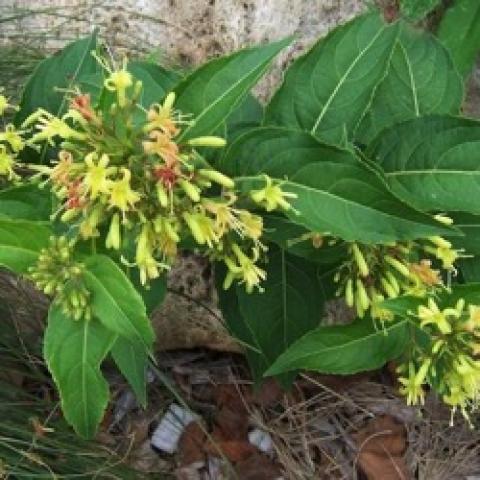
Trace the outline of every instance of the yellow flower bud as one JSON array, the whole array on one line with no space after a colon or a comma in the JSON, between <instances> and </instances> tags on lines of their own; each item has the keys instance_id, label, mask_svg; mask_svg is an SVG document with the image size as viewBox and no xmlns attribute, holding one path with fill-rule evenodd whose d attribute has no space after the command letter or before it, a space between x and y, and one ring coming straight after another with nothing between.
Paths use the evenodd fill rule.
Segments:
<instances>
[{"instance_id":1,"label":"yellow flower bud","mask_svg":"<svg viewBox=\"0 0 480 480\"><path fill-rule=\"evenodd\" d=\"M449 226L453 224L453 219L445 215L441 214L436 214L438 215L434 215L434 219L439 222L445 225Z\"/></svg>"},{"instance_id":2,"label":"yellow flower bud","mask_svg":"<svg viewBox=\"0 0 480 480\"><path fill-rule=\"evenodd\" d=\"M119 250L121 242L120 231L120 218L118 213L115 213L112 218L110 225L109 231L106 238L106 249L112 249Z\"/></svg>"},{"instance_id":3,"label":"yellow flower bud","mask_svg":"<svg viewBox=\"0 0 480 480\"><path fill-rule=\"evenodd\" d=\"M222 138L214 136L204 136L188 140L188 145L195 147L202 147L221 148L226 145L226 140Z\"/></svg>"},{"instance_id":4,"label":"yellow flower bud","mask_svg":"<svg viewBox=\"0 0 480 480\"><path fill-rule=\"evenodd\" d=\"M363 283L361 279L357 278L356 284L357 292L357 299L361 306L363 310L367 310L370 304L370 300L368 296Z\"/></svg>"},{"instance_id":5,"label":"yellow flower bud","mask_svg":"<svg viewBox=\"0 0 480 480\"><path fill-rule=\"evenodd\" d=\"M387 254L384 258L386 262L407 278L411 277L410 276L410 271L408 267L405 264L398 260L388 255Z\"/></svg>"},{"instance_id":6,"label":"yellow flower bud","mask_svg":"<svg viewBox=\"0 0 480 480\"><path fill-rule=\"evenodd\" d=\"M389 298L395 298L398 296L396 291L384 276L380 278L380 282L381 284L383 289Z\"/></svg>"},{"instance_id":7,"label":"yellow flower bud","mask_svg":"<svg viewBox=\"0 0 480 480\"><path fill-rule=\"evenodd\" d=\"M165 189L161 183L162 182L158 182L156 186L157 198L159 202L159 203L163 208L167 208L169 203L169 200L168 195Z\"/></svg>"},{"instance_id":8,"label":"yellow flower bud","mask_svg":"<svg viewBox=\"0 0 480 480\"><path fill-rule=\"evenodd\" d=\"M205 178L214 182L226 188L233 189L235 185L233 180L227 176L217 171L213 170L202 169L197 172Z\"/></svg>"},{"instance_id":9,"label":"yellow flower bud","mask_svg":"<svg viewBox=\"0 0 480 480\"><path fill-rule=\"evenodd\" d=\"M183 190L190 199L194 202L199 202L200 200L200 192L198 188L194 185L188 181L183 179L179 179L178 183Z\"/></svg>"},{"instance_id":10,"label":"yellow flower bud","mask_svg":"<svg viewBox=\"0 0 480 480\"><path fill-rule=\"evenodd\" d=\"M348 279L346 284L345 291L345 299L347 306L352 307L353 307L354 303L353 287L353 283L352 279Z\"/></svg>"},{"instance_id":11,"label":"yellow flower bud","mask_svg":"<svg viewBox=\"0 0 480 480\"><path fill-rule=\"evenodd\" d=\"M360 249L359 248L355 242L351 246L354 257L361 275L361 276L365 277L369 275L369 269L364 257Z\"/></svg>"},{"instance_id":12,"label":"yellow flower bud","mask_svg":"<svg viewBox=\"0 0 480 480\"><path fill-rule=\"evenodd\" d=\"M450 242L439 236L431 236L433 237L429 237L429 239L432 243L438 247L446 249L451 249L452 245Z\"/></svg>"}]
</instances>

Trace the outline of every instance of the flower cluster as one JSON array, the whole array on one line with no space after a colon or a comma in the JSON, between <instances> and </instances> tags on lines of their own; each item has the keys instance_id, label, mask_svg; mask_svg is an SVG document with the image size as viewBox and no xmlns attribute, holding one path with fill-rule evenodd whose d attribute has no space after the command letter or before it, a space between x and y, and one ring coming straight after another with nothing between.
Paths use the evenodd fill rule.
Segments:
<instances>
[{"instance_id":1,"label":"flower cluster","mask_svg":"<svg viewBox=\"0 0 480 480\"><path fill-rule=\"evenodd\" d=\"M17 130L13 124L9 123L0 132L0 177L5 177L9 180L16 180L18 177L15 172L15 168L18 154L22 151L25 146L24 140L22 136L24 132ZM8 99L2 94L0 88L0 117L3 117L6 111L16 109L16 107L9 103Z\"/></svg>"},{"instance_id":2,"label":"flower cluster","mask_svg":"<svg viewBox=\"0 0 480 480\"><path fill-rule=\"evenodd\" d=\"M140 81L136 81L124 66L114 71L104 64L107 74L103 87L111 93L112 103L106 107L93 104L89 95L77 92L72 96L69 110L60 118L41 109L24 121L24 128L34 126L35 131L31 143L48 142L52 145L61 142L57 161L51 167L37 167L40 175L45 175L61 204L55 215L71 227L70 233L84 239L105 238L106 248L119 251L123 263L138 267L142 284L147 284L173 263L181 242L189 237L212 258L225 262L229 272L225 282L226 288L234 281L245 284L247 291L259 286L266 273L257 265L265 248L260 239L263 229L261 217L237 206L242 202L254 202L257 206L268 210L289 208L289 194L282 191L281 186L265 176L265 186L243 198L236 190L234 181L209 165L198 152L199 147L224 147L224 139L211 136L184 140L184 128L195 120L174 109L175 93L168 94L162 103L154 104L145 110L139 103L143 86Z\"/></svg>"},{"instance_id":3,"label":"flower cluster","mask_svg":"<svg viewBox=\"0 0 480 480\"><path fill-rule=\"evenodd\" d=\"M90 294L84 282L84 268L82 264L74 260L74 241L63 236L59 237L51 237L49 247L40 252L36 265L30 268L29 277L34 283L38 289L48 295L55 296L55 301L60 304L65 314L76 320L84 319L88 321L91 317L91 311L89 303Z\"/></svg>"},{"instance_id":4,"label":"flower cluster","mask_svg":"<svg viewBox=\"0 0 480 480\"><path fill-rule=\"evenodd\" d=\"M432 237L426 240L411 242L400 242L388 245L364 245L357 243L351 243L348 248L349 257L342 265L336 275L335 280L339 285L337 296L343 295L348 306L355 307L358 317L362 318L368 310L372 318L380 320L389 320L393 318L392 313L380 306L385 298L395 298L404 294L424 297L443 285L440 271L432 268L432 258L441 263L441 267L446 270L453 270L456 259L460 256L460 252L452 248L451 243L440 237Z\"/></svg>"},{"instance_id":5,"label":"flower cluster","mask_svg":"<svg viewBox=\"0 0 480 480\"><path fill-rule=\"evenodd\" d=\"M421 330L427 334L429 341L415 343L409 355L409 360L398 368L400 375L399 380L401 384L400 392L406 396L409 404L424 403L424 386L429 385L442 396L444 402L452 408L452 416L458 408L469 421L468 411L469 407L475 408L480 398L480 361L478 357L480 350L480 306L470 304L467 308L463 299L458 300L455 306L441 309L433 298L429 298L427 305L421 305L416 313L415 317Z\"/></svg>"}]
</instances>

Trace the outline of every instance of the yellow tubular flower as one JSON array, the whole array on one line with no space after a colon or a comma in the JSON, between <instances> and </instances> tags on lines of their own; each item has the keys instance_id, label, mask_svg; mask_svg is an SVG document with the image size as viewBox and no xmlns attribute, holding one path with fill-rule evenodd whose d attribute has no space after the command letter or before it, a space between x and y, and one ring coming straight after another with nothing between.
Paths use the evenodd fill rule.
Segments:
<instances>
[{"instance_id":1,"label":"yellow tubular flower","mask_svg":"<svg viewBox=\"0 0 480 480\"><path fill-rule=\"evenodd\" d=\"M287 200L289 198L296 198L297 194L282 191L281 186L274 184L272 179L266 175L262 175L267 185L262 189L252 191L250 195L254 202L264 207L267 212L272 211L279 208L284 210L288 210L292 207Z\"/></svg>"},{"instance_id":2,"label":"yellow tubular flower","mask_svg":"<svg viewBox=\"0 0 480 480\"><path fill-rule=\"evenodd\" d=\"M120 180L114 181L110 183L110 195L108 201L110 208L116 207L124 213L134 206L140 199L140 195L131 189L130 185L131 173L128 169L122 167L123 178Z\"/></svg>"},{"instance_id":3,"label":"yellow tubular flower","mask_svg":"<svg viewBox=\"0 0 480 480\"><path fill-rule=\"evenodd\" d=\"M164 133L172 137L176 136L179 132L179 130L173 117L173 106L175 99L175 93L171 92L166 97L163 105L157 104L153 104L150 108L147 114L147 122L144 127L144 131L149 132L156 129L160 130Z\"/></svg>"},{"instance_id":4,"label":"yellow tubular flower","mask_svg":"<svg viewBox=\"0 0 480 480\"><path fill-rule=\"evenodd\" d=\"M207 216L204 212L199 211L194 213L184 212L183 217L193 236L196 242L201 245L207 244L211 249L214 243L218 242L218 237L215 231L215 225L213 220Z\"/></svg>"},{"instance_id":5,"label":"yellow tubular flower","mask_svg":"<svg viewBox=\"0 0 480 480\"><path fill-rule=\"evenodd\" d=\"M83 180L84 185L86 189L90 194L90 198L93 199L97 198L98 194L101 193L108 194L110 189L111 183L107 178L116 171L115 167L108 167L109 161L109 157L105 154L102 155L96 164L97 154L93 152L87 155L84 160L87 167L87 170Z\"/></svg>"},{"instance_id":6,"label":"yellow tubular flower","mask_svg":"<svg viewBox=\"0 0 480 480\"><path fill-rule=\"evenodd\" d=\"M259 257L258 249L253 249L253 258L250 258L242 252L240 248L237 244L233 244L232 249L236 258L236 262L227 257L225 260L227 266L232 275L230 277L233 281L234 277L240 279L240 283L244 283L247 292L251 293L256 286L261 291L260 282L266 278L266 272L257 266L256 263ZM231 280L229 279L227 286L231 285Z\"/></svg>"},{"instance_id":7,"label":"yellow tubular flower","mask_svg":"<svg viewBox=\"0 0 480 480\"><path fill-rule=\"evenodd\" d=\"M409 367L409 372L408 377L400 377L399 381L402 385L399 390L401 394L407 397L407 404L409 405L424 404L425 393L422 387L422 382L419 383L416 375L414 366L412 362L410 362Z\"/></svg>"},{"instance_id":8,"label":"yellow tubular flower","mask_svg":"<svg viewBox=\"0 0 480 480\"><path fill-rule=\"evenodd\" d=\"M423 327L426 325L432 324L436 326L442 334L448 334L452 332L452 328L449 322L445 313L439 310L439 309L433 298L428 298L428 306L422 306L424 305L418 307L418 316L421 321L420 325Z\"/></svg>"},{"instance_id":9,"label":"yellow tubular flower","mask_svg":"<svg viewBox=\"0 0 480 480\"><path fill-rule=\"evenodd\" d=\"M155 154L162 158L168 165L174 164L178 161L179 151L177 144L171 140L170 136L158 130L154 130L149 135L150 141L145 141L142 143L144 151L147 155L151 154Z\"/></svg>"},{"instance_id":10,"label":"yellow tubular flower","mask_svg":"<svg viewBox=\"0 0 480 480\"><path fill-rule=\"evenodd\" d=\"M263 220L260 216L252 214L244 209L239 212L239 219L242 224L242 227L246 235L250 238L254 240L259 240L263 232Z\"/></svg>"},{"instance_id":11,"label":"yellow tubular flower","mask_svg":"<svg viewBox=\"0 0 480 480\"><path fill-rule=\"evenodd\" d=\"M15 161L13 157L9 154L8 154L6 149L4 145L0 145L0 175L7 176L8 180L13 180L16 176L13 169L15 165Z\"/></svg>"},{"instance_id":12,"label":"yellow tubular flower","mask_svg":"<svg viewBox=\"0 0 480 480\"><path fill-rule=\"evenodd\" d=\"M4 132L0 134L0 141L4 141L8 143L13 151L13 152L17 153L21 151L24 147L24 142L20 134L23 133L16 130L13 124L8 124L6 127Z\"/></svg>"},{"instance_id":13,"label":"yellow tubular flower","mask_svg":"<svg viewBox=\"0 0 480 480\"><path fill-rule=\"evenodd\" d=\"M0 116L3 116L5 111L10 105L8 102L7 98L3 95L0 95Z\"/></svg>"},{"instance_id":14,"label":"yellow tubular flower","mask_svg":"<svg viewBox=\"0 0 480 480\"><path fill-rule=\"evenodd\" d=\"M110 76L105 80L104 85L107 90L117 93L117 97L119 106L123 108L126 104L126 90L133 85L133 78L131 74L126 70L126 60L123 65L122 69L111 72Z\"/></svg>"},{"instance_id":15,"label":"yellow tubular flower","mask_svg":"<svg viewBox=\"0 0 480 480\"><path fill-rule=\"evenodd\" d=\"M50 145L54 146L53 138L57 137L57 136L65 140L69 139L84 140L86 136L84 133L78 132L70 127L64 120L56 117L45 111L40 111L39 115L34 119L39 119L36 128L40 131L31 137L32 143L37 143L47 141Z\"/></svg>"}]
</instances>

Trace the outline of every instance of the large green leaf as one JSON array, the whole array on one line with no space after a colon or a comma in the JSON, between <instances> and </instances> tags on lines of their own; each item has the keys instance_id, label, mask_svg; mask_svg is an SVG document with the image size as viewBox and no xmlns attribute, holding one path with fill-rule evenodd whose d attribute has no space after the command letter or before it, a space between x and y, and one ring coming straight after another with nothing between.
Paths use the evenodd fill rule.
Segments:
<instances>
[{"instance_id":1,"label":"large green leaf","mask_svg":"<svg viewBox=\"0 0 480 480\"><path fill-rule=\"evenodd\" d=\"M345 140L352 139L355 131L370 104L375 89L386 73L389 61L396 41L398 30L397 24L386 25L378 13L370 13L359 17L339 28L334 29L326 38L322 39L305 55L296 61L288 70L283 84L272 100L266 111L266 123L286 126L308 131L321 138L334 143L343 144Z\"/></svg>"},{"instance_id":2,"label":"large green leaf","mask_svg":"<svg viewBox=\"0 0 480 480\"><path fill-rule=\"evenodd\" d=\"M0 214L16 219L36 221L48 221L52 211L51 193L48 188L40 189L38 184L34 183L29 183L0 190Z\"/></svg>"},{"instance_id":3,"label":"large green leaf","mask_svg":"<svg viewBox=\"0 0 480 480\"><path fill-rule=\"evenodd\" d=\"M63 314L60 307L54 304L50 309L47 327L44 340L44 355L49 369L60 392L62 408L66 420L73 426L77 433L87 438L92 438L95 434L104 414L109 398L108 384L100 371L100 365L108 353L115 340L115 335L96 320L88 321L75 321Z\"/></svg>"},{"instance_id":4,"label":"large green leaf","mask_svg":"<svg viewBox=\"0 0 480 480\"><path fill-rule=\"evenodd\" d=\"M218 163L218 168L228 174L233 176L254 175L264 173L280 178L291 176L300 168L312 163L317 163L322 160L348 164L357 164L358 160L352 152L338 147L329 145L321 142L309 133L282 127L261 127L249 131L240 137L228 147L224 155Z\"/></svg>"},{"instance_id":5,"label":"large green leaf","mask_svg":"<svg viewBox=\"0 0 480 480\"><path fill-rule=\"evenodd\" d=\"M322 162L316 165L312 164L300 169L298 173L282 185L283 191L295 194L296 198L289 200L292 207L287 213L290 219L311 231L331 234L347 241L359 241L365 243L381 243L422 238L434 235L460 235L458 231L440 224L430 217L411 208L394 197L379 178L369 170L358 166L346 165L330 162ZM238 177L235 182L244 191L258 190L266 186L262 177Z\"/></svg>"},{"instance_id":6,"label":"large green leaf","mask_svg":"<svg viewBox=\"0 0 480 480\"><path fill-rule=\"evenodd\" d=\"M21 220L7 219L2 217L0 220L0 265L1 265L17 273L26 273L29 267L35 263L41 249L48 246L49 238L52 233L49 227L45 224Z\"/></svg>"},{"instance_id":7,"label":"large green leaf","mask_svg":"<svg viewBox=\"0 0 480 480\"><path fill-rule=\"evenodd\" d=\"M85 259L86 270L84 276L85 282L92 295L92 313L108 329L134 342L140 343L147 352L151 348L154 338L154 334L146 313L146 309L142 299L122 270L109 257L102 255L94 255Z\"/></svg>"},{"instance_id":8,"label":"large green leaf","mask_svg":"<svg viewBox=\"0 0 480 480\"><path fill-rule=\"evenodd\" d=\"M273 375L297 369L304 369L317 371L330 374L353 374L361 371L372 370L382 367L385 363L400 356L403 352L409 340L407 321L403 321L386 324L384 328L379 328L370 319L364 318L349 325L339 326L328 326L320 327L302 337L280 356L266 373L268 375Z\"/></svg>"},{"instance_id":9,"label":"large green leaf","mask_svg":"<svg viewBox=\"0 0 480 480\"><path fill-rule=\"evenodd\" d=\"M390 63L388 74L378 87L371 105L359 129L357 135L364 143L368 143L382 130L399 122L424 115L437 114L455 114L459 112L463 97L463 81L458 73L448 52L435 37L424 31L416 30L407 24L402 24L402 29Z\"/></svg>"},{"instance_id":10,"label":"large green leaf","mask_svg":"<svg viewBox=\"0 0 480 480\"><path fill-rule=\"evenodd\" d=\"M111 350L112 356L117 366L129 383L135 393L139 403L145 408L147 401L146 386L146 377L148 356L142 343L129 340L124 337L118 337Z\"/></svg>"},{"instance_id":11,"label":"large green leaf","mask_svg":"<svg viewBox=\"0 0 480 480\"><path fill-rule=\"evenodd\" d=\"M480 48L480 2L477 0L455 0L452 5L446 12L440 24L437 34L439 38L449 50L459 71L465 76L469 74L473 67Z\"/></svg>"},{"instance_id":12,"label":"large green leaf","mask_svg":"<svg viewBox=\"0 0 480 480\"><path fill-rule=\"evenodd\" d=\"M272 60L280 51L290 43L291 39L286 39L281 41L257 47L245 49L224 57L210 61L184 79L175 89L177 96L176 107L185 114L190 114L194 117L192 124L186 127L181 135L180 140L187 140L198 136L212 134L243 100L249 91L264 73Z\"/></svg>"},{"instance_id":13,"label":"large green leaf","mask_svg":"<svg viewBox=\"0 0 480 480\"><path fill-rule=\"evenodd\" d=\"M65 91L71 90L73 86L80 83L83 78L93 75L101 69L98 63L90 53L96 49L97 40L96 33L67 45L64 49L40 63L25 86L20 104L20 109L15 119L18 125L29 115L39 108L43 108L51 113L58 114L63 112L67 105L65 99Z\"/></svg>"},{"instance_id":14,"label":"large green leaf","mask_svg":"<svg viewBox=\"0 0 480 480\"><path fill-rule=\"evenodd\" d=\"M227 306L226 319L228 325L234 334L239 335L241 340L259 351L256 355L251 350L250 358L254 365L254 372L260 376L265 370L290 344L306 332L318 325L321 320L324 300L317 276L316 268L305 261L287 254L281 250L272 251L266 266L267 278L262 284L264 292L247 293L243 285L236 286L236 290L238 305L238 311L233 319L228 313L232 306ZM242 327L238 324L239 319L238 312L241 316ZM243 334L246 329L247 335Z\"/></svg>"},{"instance_id":15,"label":"large green leaf","mask_svg":"<svg viewBox=\"0 0 480 480\"><path fill-rule=\"evenodd\" d=\"M480 122L461 118L435 116L416 119L395 126L381 134L369 149L368 155L379 163L384 170L389 183L395 193L409 203L423 210L454 211L464 211L472 213L480 213Z\"/></svg>"}]
</instances>

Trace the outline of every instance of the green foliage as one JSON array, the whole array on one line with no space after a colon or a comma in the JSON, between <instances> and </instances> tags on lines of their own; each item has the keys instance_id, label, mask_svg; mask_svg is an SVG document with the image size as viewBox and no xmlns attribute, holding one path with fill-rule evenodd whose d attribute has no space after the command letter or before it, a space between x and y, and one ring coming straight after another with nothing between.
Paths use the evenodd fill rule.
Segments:
<instances>
[{"instance_id":1,"label":"green foliage","mask_svg":"<svg viewBox=\"0 0 480 480\"><path fill-rule=\"evenodd\" d=\"M228 327L248 346L250 364L258 382L269 365L291 344L306 332L317 326L322 318L324 302L321 293L321 285L315 266L300 259L287 254L283 250L273 249L267 269L267 278L263 285L264 292L249 294L240 286L236 287L236 301L231 298L232 293L223 294L223 305Z\"/></svg>"},{"instance_id":2,"label":"green foliage","mask_svg":"<svg viewBox=\"0 0 480 480\"><path fill-rule=\"evenodd\" d=\"M403 15L411 20L415 21L420 20L423 18L438 6L439 6L442 0L400 0L401 11Z\"/></svg>"},{"instance_id":3,"label":"green foliage","mask_svg":"<svg viewBox=\"0 0 480 480\"><path fill-rule=\"evenodd\" d=\"M43 108L52 113L63 113L67 107L67 103L65 99L65 91L70 90L84 79L90 77L100 71L100 67L95 59L91 54L97 47L97 35L93 34L70 44L60 52L42 61L38 66L25 86L20 104L20 109L15 119L16 124L20 124L31 114L39 108Z\"/></svg>"},{"instance_id":4,"label":"green foliage","mask_svg":"<svg viewBox=\"0 0 480 480\"><path fill-rule=\"evenodd\" d=\"M45 224L28 221L0 218L0 265L1 265L17 273L26 273L29 267L34 264L39 254L41 249L47 246L51 231L49 227Z\"/></svg>"},{"instance_id":5,"label":"green foliage","mask_svg":"<svg viewBox=\"0 0 480 480\"><path fill-rule=\"evenodd\" d=\"M63 412L68 422L72 424L77 432L84 437L89 438L93 437L102 418L109 399L108 383L104 378L100 370L100 366L115 341L116 335L97 321L75 321L65 316L59 308L53 305L50 310L44 342L44 354L47 364L61 395Z\"/></svg>"},{"instance_id":6,"label":"green foliage","mask_svg":"<svg viewBox=\"0 0 480 480\"><path fill-rule=\"evenodd\" d=\"M357 136L363 143L369 143L378 133L387 128L408 119L433 114L458 114L463 100L463 82L456 70L448 52L435 37L403 23L396 47L395 47L387 74L376 90L372 103L359 128Z\"/></svg>"},{"instance_id":7,"label":"green foliage","mask_svg":"<svg viewBox=\"0 0 480 480\"><path fill-rule=\"evenodd\" d=\"M378 14L366 14L332 31L325 39L321 39L308 53L299 59L289 68L282 86L277 92L266 111L266 123L296 128L307 131L322 139L333 143L340 144L352 139L369 106L373 95L378 84L386 74L387 67L398 37L398 24L386 25Z\"/></svg>"},{"instance_id":8,"label":"green foliage","mask_svg":"<svg viewBox=\"0 0 480 480\"><path fill-rule=\"evenodd\" d=\"M0 190L0 215L4 215L13 219L29 220L34 221L49 221L50 216L52 209L51 192L47 189L40 189L37 183L29 183Z\"/></svg>"},{"instance_id":9,"label":"green foliage","mask_svg":"<svg viewBox=\"0 0 480 480\"><path fill-rule=\"evenodd\" d=\"M84 278L88 288L93 292L92 299L92 309L94 316L102 322L106 328L127 339L138 343L148 350L150 349L154 339L154 334L146 314L146 309L141 297L121 269L108 257L101 255L92 255L85 261L86 269Z\"/></svg>"},{"instance_id":10,"label":"green foliage","mask_svg":"<svg viewBox=\"0 0 480 480\"><path fill-rule=\"evenodd\" d=\"M388 361L399 357L404 351L409 339L409 333L406 321L397 322L380 327L369 319L362 319L346 326L322 326L308 333L292 345L286 352L279 356L267 372L267 375L274 375L296 369L307 369L332 374L349 374L380 368Z\"/></svg>"},{"instance_id":11,"label":"green foliage","mask_svg":"<svg viewBox=\"0 0 480 480\"><path fill-rule=\"evenodd\" d=\"M60 393L65 417L83 437L94 436L109 399L108 385L99 368L109 355L128 381L141 404L146 406L146 370L155 337L148 316L164 300L167 273L181 248L198 250L216 264L220 308L230 331L243 344L257 384L267 375L277 375L286 387L300 368L341 375L378 368L393 358L400 361L402 391L410 404L423 399L422 385L430 384L451 407L464 411L469 400L478 394L456 366L480 375L471 361L477 349L475 336L480 327L478 312L478 259L480 239L479 123L460 116L464 88L454 62L464 71L473 59L475 28L465 27L467 47L448 39L449 24L463 2L459 1L448 11L439 33L455 59L437 39L401 20L387 24L378 13L367 13L334 30L288 68L284 81L265 110L249 92L290 39L246 49L212 60L183 78L154 63L135 60L116 68L99 64L90 51L97 48L95 35L79 40L40 65L25 88L17 118L19 122L40 107L45 109L36 124L17 130L0 131L0 174L16 185L0 190L0 264L33 280L38 288L53 297L45 339L45 358ZM48 180L40 191L35 183L22 182L16 171L32 167L17 160L29 146L41 151L46 163L34 171ZM341 296L348 307L355 307L358 319L347 325L324 326L325 303ZM424 17L438 2L402 2L402 14L414 21ZM434 379L433 360L449 373ZM64 93L77 87L91 97ZM14 110L6 98L0 97L1 108ZM49 241L52 230L65 235ZM458 266L462 275L452 275Z\"/></svg>"},{"instance_id":12,"label":"green foliage","mask_svg":"<svg viewBox=\"0 0 480 480\"><path fill-rule=\"evenodd\" d=\"M176 105L182 111L191 113L195 117L195 122L184 130L181 137L184 141L198 136L212 134L240 103L247 93L265 72L273 58L290 43L291 39L281 41L263 46L243 50L226 57L213 60L204 65L184 79L175 89L178 98Z\"/></svg>"},{"instance_id":13,"label":"green foliage","mask_svg":"<svg viewBox=\"0 0 480 480\"><path fill-rule=\"evenodd\" d=\"M393 191L401 198L421 210L434 211L462 211L472 213L480 213L480 199L478 195L479 178L478 163L480 159L480 122L461 118L436 116L434 117L423 117L395 126L381 134L369 148L368 155L379 162Z\"/></svg>"},{"instance_id":14,"label":"green foliage","mask_svg":"<svg viewBox=\"0 0 480 480\"><path fill-rule=\"evenodd\" d=\"M480 3L475 0L455 0L451 6L446 12L439 26L437 35L450 52L455 63L459 71L463 76L467 76L471 72L478 54L480 43Z\"/></svg>"}]
</instances>

